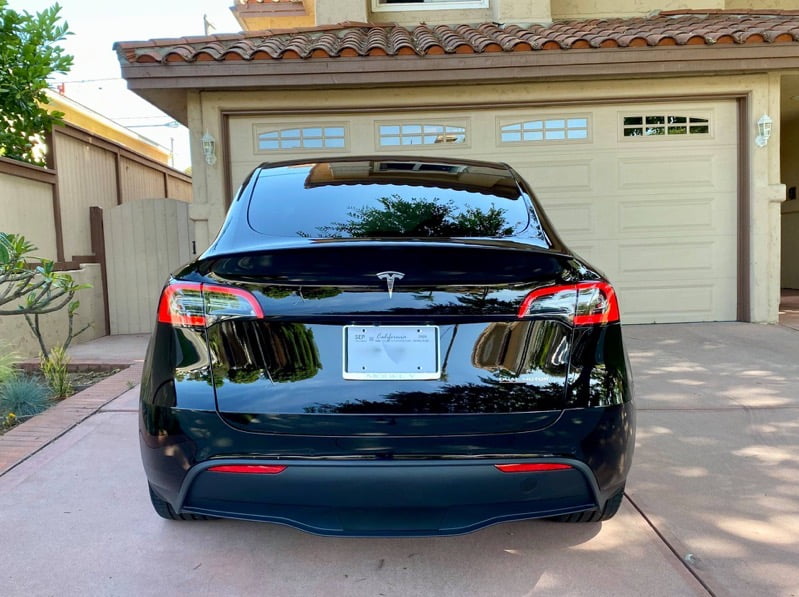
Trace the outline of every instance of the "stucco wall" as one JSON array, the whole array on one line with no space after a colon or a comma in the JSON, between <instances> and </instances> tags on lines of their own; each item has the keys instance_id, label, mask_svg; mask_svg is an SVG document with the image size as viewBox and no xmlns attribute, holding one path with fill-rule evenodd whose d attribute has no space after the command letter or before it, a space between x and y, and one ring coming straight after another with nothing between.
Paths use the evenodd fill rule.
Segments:
<instances>
[{"instance_id":1,"label":"stucco wall","mask_svg":"<svg viewBox=\"0 0 799 597\"><path fill-rule=\"evenodd\" d=\"M99 264L83 264L80 270L64 272L70 274L79 284L91 284L92 288L79 291L75 298L81 302L74 323L74 329L78 330L88 323L93 325L76 339L75 343L84 342L104 335L105 321L102 292L101 270ZM40 349L23 316L0 316L0 341L9 346L21 357L36 357ZM66 335L68 319L65 310L41 316L41 328L45 330L44 339L48 347L62 343Z\"/></svg>"},{"instance_id":2,"label":"stucco wall","mask_svg":"<svg viewBox=\"0 0 799 597\"><path fill-rule=\"evenodd\" d=\"M700 2L681 0L551 0L552 19L604 18L642 16L654 11L689 9L725 9L725 0L704 0ZM748 4L748 8L752 9L752 4L762 4L749 0L741 3Z\"/></svg>"},{"instance_id":3,"label":"stucco wall","mask_svg":"<svg viewBox=\"0 0 799 597\"><path fill-rule=\"evenodd\" d=\"M797 0L726 0L724 8L732 10L774 9L787 10L797 10ZM702 7L707 7L703 5Z\"/></svg>"},{"instance_id":4,"label":"stucco wall","mask_svg":"<svg viewBox=\"0 0 799 597\"><path fill-rule=\"evenodd\" d=\"M193 137L194 202L190 208L190 216L194 223L198 251L208 246L223 222L225 211L224 147L219 147L218 163L208 167L202 157L199 138L206 129L218 139L223 138L221 112L228 110L256 110L260 108L295 110L299 107L332 109L373 108L401 108L405 106L527 104L538 102L548 106L559 102L643 100L649 98L666 98L683 99L725 96L748 97L747 134L754 130L757 118L765 112L779 119L780 77L765 75L730 76L576 82L558 82L473 86L469 88L467 104L462 86L346 90L278 92L217 92L193 93L189 95L189 119ZM750 225L749 284L751 303L748 318L757 322L777 321L780 281L780 204L785 192L780 180L779 133L777 129L767 147L757 148L750 137L745 149L748 155L749 212Z\"/></svg>"}]
</instances>

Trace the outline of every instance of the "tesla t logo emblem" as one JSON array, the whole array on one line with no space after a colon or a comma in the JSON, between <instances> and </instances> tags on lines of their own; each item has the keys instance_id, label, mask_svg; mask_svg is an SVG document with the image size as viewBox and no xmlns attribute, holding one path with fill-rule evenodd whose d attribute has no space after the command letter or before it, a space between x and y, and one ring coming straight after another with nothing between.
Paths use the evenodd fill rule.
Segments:
<instances>
[{"instance_id":1,"label":"tesla t logo emblem","mask_svg":"<svg viewBox=\"0 0 799 597\"><path fill-rule=\"evenodd\" d=\"M399 280L403 279L405 274L401 272L391 271L379 272L381 273L376 274L378 278L386 281L387 283L389 298L391 299L393 293L393 289L395 280Z\"/></svg>"}]
</instances>

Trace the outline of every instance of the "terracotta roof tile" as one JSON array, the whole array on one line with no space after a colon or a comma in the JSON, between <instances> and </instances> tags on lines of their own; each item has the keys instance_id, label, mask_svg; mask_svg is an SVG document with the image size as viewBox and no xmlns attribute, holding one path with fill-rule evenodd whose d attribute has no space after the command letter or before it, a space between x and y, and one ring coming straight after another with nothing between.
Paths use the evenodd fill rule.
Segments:
<instances>
[{"instance_id":1,"label":"terracotta roof tile","mask_svg":"<svg viewBox=\"0 0 799 597\"><path fill-rule=\"evenodd\" d=\"M624 19L595 19L579 21L561 21L546 25L537 24L526 27L488 23L477 25L430 26L423 24L408 28L392 24L345 23L315 27L143 41L137 42L120 42L114 45L122 61L130 63L173 63L200 61L301 59L306 60L373 56L426 55L496 52L652 47L690 45L799 43L799 9L749 12L704 10L700 11L661 12L655 16Z\"/></svg>"}]
</instances>

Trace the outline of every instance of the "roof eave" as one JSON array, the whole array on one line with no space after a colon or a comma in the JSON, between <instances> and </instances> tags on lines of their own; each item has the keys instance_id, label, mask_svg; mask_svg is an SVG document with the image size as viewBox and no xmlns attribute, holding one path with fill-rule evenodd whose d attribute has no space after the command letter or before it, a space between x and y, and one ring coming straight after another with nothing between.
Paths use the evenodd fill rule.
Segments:
<instances>
[{"instance_id":1,"label":"roof eave","mask_svg":"<svg viewBox=\"0 0 799 597\"><path fill-rule=\"evenodd\" d=\"M382 57L375 56L301 60L208 61L165 63L123 64L122 74L131 89L280 89L318 87L330 88L339 87L427 85L442 83L482 83L527 80L554 80L596 78L666 76L758 72L799 68L799 43L773 45L754 45L655 47L471 54L461 55Z\"/></svg>"},{"instance_id":2,"label":"roof eave","mask_svg":"<svg viewBox=\"0 0 799 597\"><path fill-rule=\"evenodd\" d=\"M129 88L184 124L187 120L186 92L192 90L216 91L329 89L366 87L427 86L446 84L482 84L530 81L548 81L739 74L788 70L799 70L799 44L656 47L572 50L428 56L379 57L375 56L301 60L206 61L166 63L122 64L122 74Z\"/></svg>"}]
</instances>

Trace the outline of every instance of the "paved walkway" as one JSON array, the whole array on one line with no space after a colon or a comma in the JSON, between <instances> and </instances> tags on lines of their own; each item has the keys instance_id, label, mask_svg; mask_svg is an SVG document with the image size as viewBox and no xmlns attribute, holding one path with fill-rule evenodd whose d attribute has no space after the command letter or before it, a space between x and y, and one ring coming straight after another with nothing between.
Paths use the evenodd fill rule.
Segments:
<instances>
[{"instance_id":1,"label":"paved walkway","mask_svg":"<svg viewBox=\"0 0 799 597\"><path fill-rule=\"evenodd\" d=\"M0 437L0 476L84 421L110 402L138 385L141 377L142 362L132 364L120 372L103 380L58 404L30 420L13 428Z\"/></svg>"},{"instance_id":2,"label":"paved walkway","mask_svg":"<svg viewBox=\"0 0 799 597\"><path fill-rule=\"evenodd\" d=\"M21 450L0 468L0 541L7 556L0 578L2 595L326 595L514 595L659 596L700 595L799 596L799 381L799 333L788 327L730 323L722 324L627 326L625 334L635 374L638 415L637 449L626 498L616 519L602 524L566 525L541 521L500 524L463 537L394 540L321 538L276 525L238 522L177 523L161 520L151 510L139 457L136 424L137 388L141 362L95 386L96 392L50 410L54 419L35 432L27 429L36 419L0 438L0 455L5 455L9 437L33 454L25 459ZM119 354L125 344L133 357L143 355L146 337L105 340L103 354Z\"/></svg>"}]
</instances>

